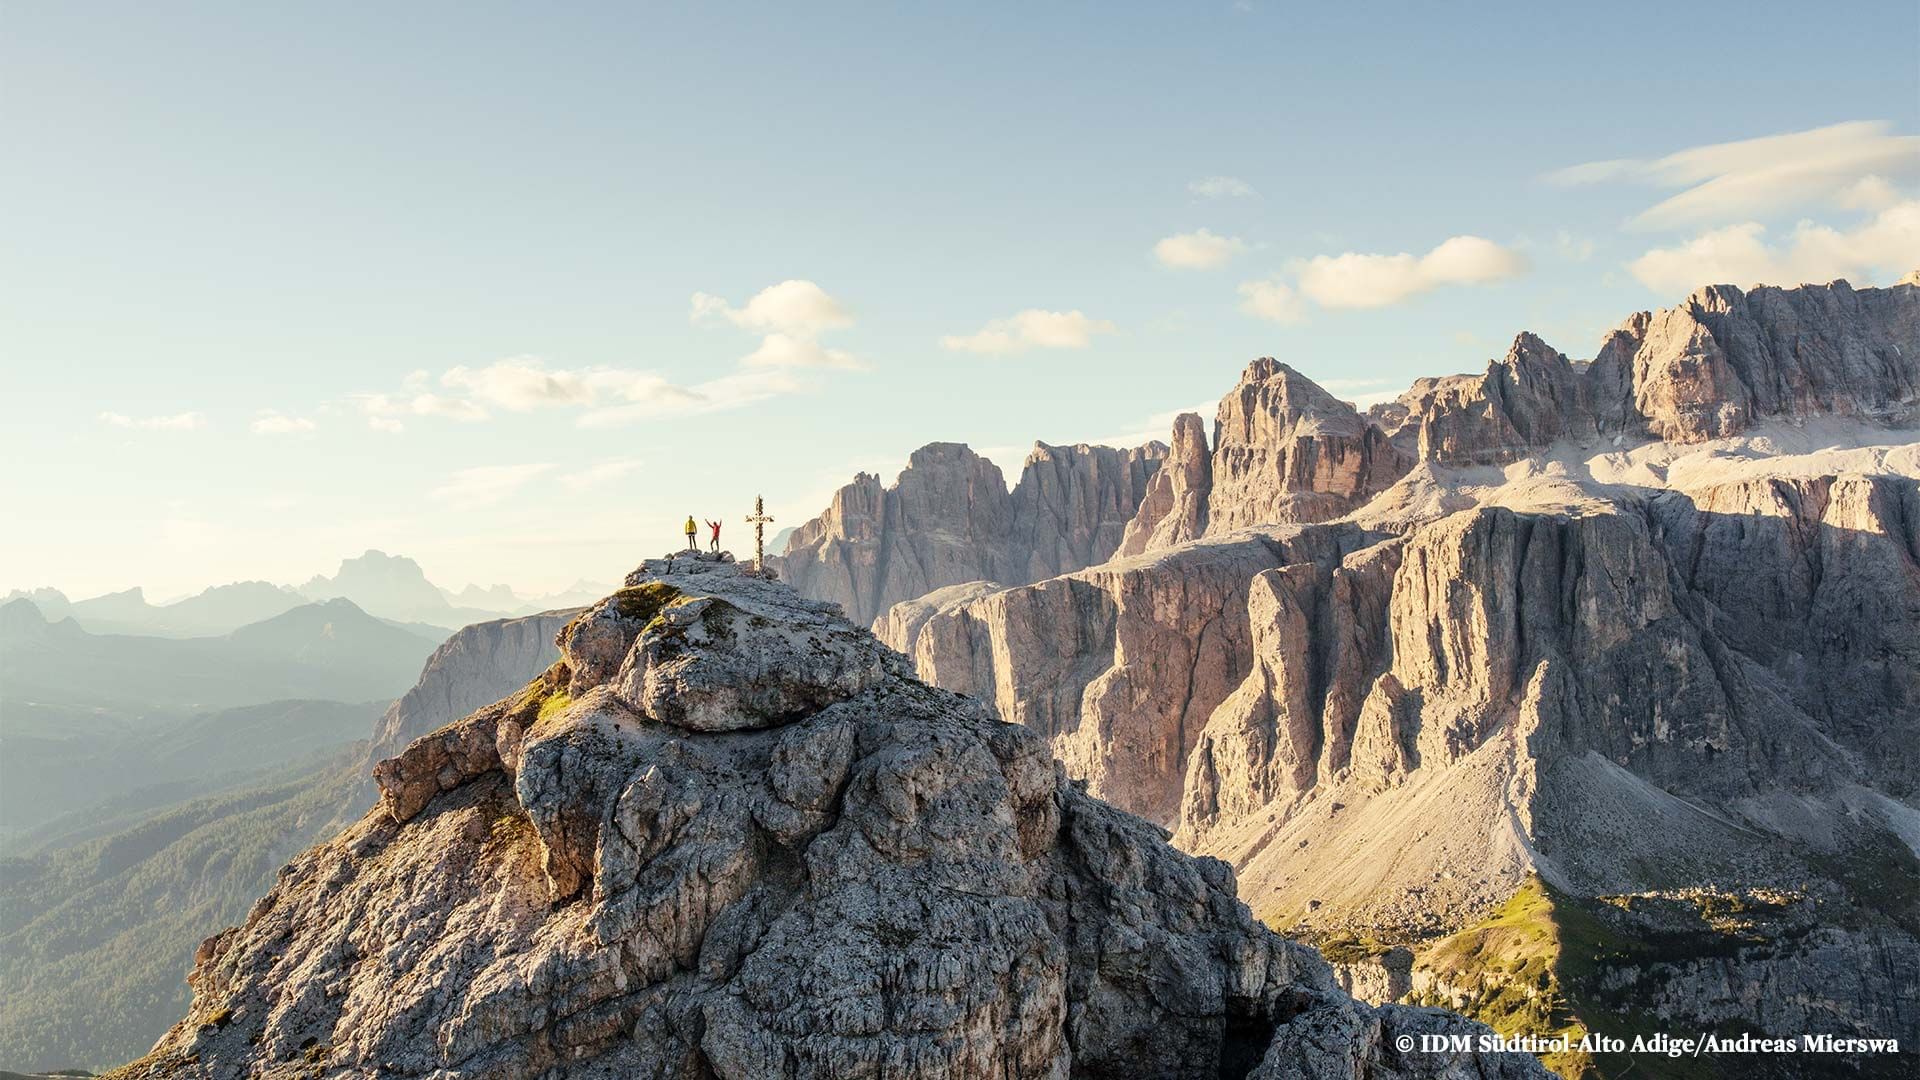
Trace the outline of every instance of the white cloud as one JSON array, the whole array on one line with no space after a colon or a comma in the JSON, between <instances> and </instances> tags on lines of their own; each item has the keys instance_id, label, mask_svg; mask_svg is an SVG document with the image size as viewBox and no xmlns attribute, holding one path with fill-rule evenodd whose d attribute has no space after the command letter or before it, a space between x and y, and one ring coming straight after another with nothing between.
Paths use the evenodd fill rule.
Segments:
<instances>
[{"instance_id":1,"label":"white cloud","mask_svg":"<svg viewBox=\"0 0 1920 1080\"><path fill-rule=\"evenodd\" d=\"M1719 222L1737 222L1813 203L1843 205L1858 197L1858 186L1871 176L1884 183L1920 175L1920 136L1894 135L1885 122L1857 121L1804 131L1690 148L1653 160L1622 159L1585 163L1546 174L1549 181L1567 186L1628 181L1681 190L1633 218L1634 225L1656 228Z\"/></svg>"},{"instance_id":2,"label":"white cloud","mask_svg":"<svg viewBox=\"0 0 1920 1080\"><path fill-rule=\"evenodd\" d=\"M853 320L841 304L812 281L794 279L781 282L760 291L741 307L735 309L723 298L700 292L693 293L690 317L695 323L718 315L746 329L810 337L827 330L853 326Z\"/></svg>"},{"instance_id":3,"label":"white cloud","mask_svg":"<svg viewBox=\"0 0 1920 1080\"><path fill-rule=\"evenodd\" d=\"M590 404L594 397L593 373L549 370L541 360L531 357L515 357L500 360L478 369L458 365L441 375L440 384L446 388L463 391L473 401L513 411L526 411L540 407Z\"/></svg>"},{"instance_id":4,"label":"white cloud","mask_svg":"<svg viewBox=\"0 0 1920 1080\"><path fill-rule=\"evenodd\" d=\"M433 381L426 371L410 373L398 394L363 394L355 399L370 428L386 432L401 432L408 417L431 416L471 422L490 419L490 406L516 412L545 407L583 407L581 426L601 426L609 415L652 416L707 410L713 403L696 388L679 385L654 372L619 368L551 369L538 359L522 357L499 361L481 368L455 367L441 376L439 383L466 396L440 394L423 389Z\"/></svg>"},{"instance_id":5,"label":"white cloud","mask_svg":"<svg viewBox=\"0 0 1920 1080\"><path fill-rule=\"evenodd\" d=\"M503 501L531 481L552 469L553 464L531 464L472 467L455 471L445 484L430 491L428 497L458 509L475 509Z\"/></svg>"},{"instance_id":6,"label":"white cloud","mask_svg":"<svg viewBox=\"0 0 1920 1080\"><path fill-rule=\"evenodd\" d=\"M1524 270L1527 262L1519 253L1478 236L1454 236L1420 257L1405 253L1391 255L1347 253L1335 256L1317 256L1299 267L1299 290L1321 306L1331 308L1377 308L1399 303L1413 296L1441 286L1483 284L1514 276Z\"/></svg>"},{"instance_id":7,"label":"white cloud","mask_svg":"<svg viewBox=\"0 0 1920 1080\"><path fill-rule=\"evenodd\" d=\"M864 366L854 356L842 350L825 348L811 340L777 332L767 334L755 351L742 358L741 365L750 368L785 368L818 367L858 370Z\"/></svg>"},{"instance_id":8,"label":"white cloud","mask_svg":"<svg viewBox=\"0 0 1920 1080\"><path fill-rule=\"evenodd\" d=\"M575 425L582 428L608 428L668 415L699 414L727 410L798 392L804 385L783 371L769 369L764 371L736 372L687 387L662 382L655 386L637 386L626 395L627 403L592 409L582 414Z\"/></svg>"},{"instance_id":9,"label":"white cloud","mask_svg":"<svg viewBox=\"0 0 1920 1080\"><path fill-rule=\"evenodd\" d=\"M1157 242L1154 248L1155 257L1165 266L1178 269L1208 269L1220 267L1247 249L1247 245L1240 238L1217 235L1203 228L1193 232L1169 236Z\"/></svg>"},{"instance_id":10,"label":"white cloud","mask_svg":"<svg viewBox=\"0 0 1920 1080\"><path fill-rule=\"evenodd\" d=\"M1746 222L1704 232L1677 246L1652 249L1628 265L1634 276L1650 288L1669 295L1685 294L1703 285L1722 283L1738 285L1767 284L1786 286L1848 278L1858 284L1896 279L1920 262L1920 200L1908 200L1884 210L1858 226L1844 231L1806 221L1799 222L1780 244L1769 245L1765 226L1757 222Z\"/></svg>"},{"instance_id":11,"label":"white cloud","mask_svg":"<svg viewBox=\"0 0 1920 1080\"><path fill-rule=\"evenodd\" d=\"M100 422L116 427L128 429L166 431L183 431L199 429L205 426L205 418L200 412L184 412L179 414L136 418L115 412L103 411L96 417Z\"/></svg>"},{"instance_id":12,"label":"white cloud","mask_svg":"<svg viewBox=\"0 0 1920 1080\"><path fill-rule=\"evenodd\" d=\"M1298 295L1292 287L1275 277L1267 279L1244 281L1237 288L1241 297L1240 310L1261 319L1288 324L1300 322L1304 317L1304 308Z\"/></svg>"},{"instance_id":13,"label":"white cloud","mask_svg":"<svg viewBox=\"0 0 1920 1080\"><path fill-rule=\"evenodd\" d=\"M576 472L561 476L559 483L570 492L581 493L599 488L618 480L639 468L642 463L635 459L617 459L598 463Z\"/></svg>"},{"instance_id":14,"label":"white cloud","mask_svg":"<svg viewBox=\"0 0 1920 1080\"><path fill-rule=\"evenodd\" d=\"M1211 176L1191 181L1188 185L1189 192L1199 197L1213 199L1246 197L1257 194L1252 186L1240 178L1229 176Z\"/></svg>"},{"instance_id":15,"label":"white cloud","mask_svg":"<svg viewBox=\"0 0 1920 1080\"><path fill-rule=\"evenodd\" d=\"M990 320L981 330L969 335L947 335L939 343L948 350L993 354L1017 353L1032 348L1085 348L1094 334L1114 332L1114 325L1108 321L1092 319L1077 310L1062 313L1030 308L1008 318Z\"/></svg>"},{"instance_id":16,"label":"white cloud","mask_svg":"<svg viewBox=\"0 0 1920 1080\"><path fill-rule=\"evenodd\" d=\"M800 390L803 384L775 369L829 368L862 369L865 365L847 351L820 346L814 339L819 332L853 325L843 307L812 281L788 280L762 290L740 307L731 307L725 299L698 292L692 298L692 318L696 322L715 317L764 334L758 346L740 360L739 370L692 385L682 385L652 371L608 367L556 368L537 356L513 356L481 366L456 365L436 379L425 369L408 373L397 392L359 394L352 399L370 429L400 433L412 417L435 417L471 422L488 420L495 411L526 412L546 408L578 408L577 427L600 428L668 415L690 414L732 408Z\"/></svg>"},{"instance_id":17,"label":"white cloud","mask_svg":"<svg viewBox=\"0 0 1920 1080\"><path fill-rule=\"evenodd\" d=\"M381 393L358 395L355 399L363 415L368 418L369 426L377 430L402 431L404 417L440 417L465 422L475 422L488 419L490 415L485 408L472 400L421 391L404 391L397 395Z\"/></svg>"},{"instance_id":18,"label":"white cloud","mask_svg":"<svg viewBox=\"0 0 1920 1080\"><path fill-rule=\"evenodd\" d=\"M806 280L788 280L761 290L740 308L731 307L725 299L704 293L693 294L690 318L696 323L718 316L739 326L764 333L759 345L739 361L743 368L753 370L813 368L863 370L868 366L847 351L820 346L815 338L823 332L852 326L854 321L841 304L814 283ZM697 389L701 410L730 407L776 393L772 386L793 385L790 380L774 382L759 376L758 381L735 383L715 379ZM594 423L610 422L606 417L634 413L629 409L597 418Z\"/></svg>"},{"instance_id":19,"label":"white cloud","mask_svg":"<svg viewBox=\"0 0 1920 1080\"><path fill-rule=\"evenodd\" d=\"M271 409L265 409L250 423L250 430L256 435L294 434L314 431L317 425L309 418L286 415Z\"/></svg>"}]
</instances>

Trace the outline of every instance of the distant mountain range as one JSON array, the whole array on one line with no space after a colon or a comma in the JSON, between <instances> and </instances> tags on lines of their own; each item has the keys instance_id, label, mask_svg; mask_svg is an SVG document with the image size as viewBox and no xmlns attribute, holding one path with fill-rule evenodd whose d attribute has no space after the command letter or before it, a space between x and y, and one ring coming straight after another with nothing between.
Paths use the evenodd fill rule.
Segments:
<instances>
[{"instance_id":1,"label":"distant mountain range","mask_svg":"<svg viewBox=\"0 0 1920 1080\"><path fill-rule=\"evenodd\" d=\"M372 616L347 599L305 604L221 636L179 639L89 632L71 617L50 623L32 602L17 598L0 605L0 698L9 704L104 709L139 716L225 708L291 698L355 701L390 700L410 686L425 660L444 636L436 631L400 627Z\"/></svg>"},{"instance_id":2,"label":"distant mountain range","mask_svg":"<svg viewBox=\"0 0 1920 1080\"><path fill-rule=\"evenodd\" d=\"M609 592L613 586L582 580L561 592L523 597L505 584L470 584L457 592L434 585L414 560L370 549L360 556L344 559L334 576L317 574L298 587L254 580L212 586L196 595L161 605L150 602L141 586L76 601L56 588L44 587L8 592L5 600L27 599L51 622L70 617L84 629L95 634L133 634L178 638L222 635L314 601L346 599L374 617L423 625L445 632L505 615L522 615L586 604Z\"/></svg>"},{"instance_id":3,"label":"distant mountain range","mask_svg":"<svg viewBox=\"0 0 1920 1080\"><path fill-rule=\"evenodd\" d=\"M201 939L242 917L291 855L360 815L375 801L368 753L380 757L523 684L558 657L553 637L571 612L471 624L453 635L420 667L419 682L381 715L386 702L276 701L184 716L136 717L105 708L5 703L0 783L0 956L0 1061L18 1067L109 1066L140 1054L189 1001L184 974ZM345 599L301 608L230 635L236 649L273 647L311 664L350 663L355 651L311 632L313 616L352 607ZM28 604L0 606L0 622L33 622ZM0 656L19 635L0 632Z\"/></svg>"}]
</instances>

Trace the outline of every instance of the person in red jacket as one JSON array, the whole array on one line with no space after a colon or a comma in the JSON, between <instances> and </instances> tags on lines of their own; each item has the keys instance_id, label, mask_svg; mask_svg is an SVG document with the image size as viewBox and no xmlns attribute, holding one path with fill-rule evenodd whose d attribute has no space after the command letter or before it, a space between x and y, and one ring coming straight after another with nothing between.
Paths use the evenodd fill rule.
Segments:
<instances>
[{"instance_id":1,"label":"person in red jacket","mask_svg":"<svg viewBox=\"0 0 1920 1080\"><path fill-rule=\"evenodd\" d=\"M705 523L711 528L710 547L710 551L717 554L720 549L719 545L720 541L721 522L717 521L709 520Z\"/></svg>"}]
</instances>

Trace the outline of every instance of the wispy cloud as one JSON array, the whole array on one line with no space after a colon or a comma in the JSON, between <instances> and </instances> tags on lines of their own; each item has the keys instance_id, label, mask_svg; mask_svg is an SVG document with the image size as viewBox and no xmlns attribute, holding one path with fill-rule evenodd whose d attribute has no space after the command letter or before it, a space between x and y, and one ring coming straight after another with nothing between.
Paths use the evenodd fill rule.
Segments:
<instances>
[{"instance_id":1,"label":"wispy cloud","mask_svg":"<svg viewBox=\"0 0 1920 1080\"><path fill-rule=\"evenodd\" d=\"M1162 265L1177 269L1210 269L1222 266L1247 249L1246 243L1237 237L1216 235L1204 227L1194 232L1178 234L1161 239L1154 246L1154 255Z\"/></svg>"},{"instance_id":2,"label":"wispy cloud","mask_svg":"<svg viewBox=\"0 0 1920 1080\"><path fill-rule=\"evenodd\" d=\"M1912 269L1920 257L1920 199L1894 205L1852 228L1839 229L1802 220L1777 243L1768 243L1766 226L1750 221L1703 232L1677 245L1653 248L1627 265L1635 278L1663 295L1684 294L1700 286L1721 283L1739 285L1766 284L1787 286L1846 278L1862 285L1874 280L1889 281Z\"/></svg>"},{"instance_id":3,"label":"wispy cloud","mask_svg":"<svg viewBox=\"0 0 1920 1080\"><path fill-rule=\"evenodd\" d=\"M973 334L944 336L939 343L948 350L988 354L1010 354L1036 348L1049 349L1076 349L1088 347L1094 335L1114 332L1112 322L1091 318L1078 310L1063 312L1027 309L1010 317L992 320Z\"/></svg>"},{"instance_id":4,"label":"wispy cloud","mask_svg":"<svg viewBox=\"0 0 1920 1080\"><path fill-rule=\"evenodd\" d=\"M1228 176L1210 176L1191 181L1188 185L1189 192L1198 197L1210 199L1218 199L1247 197L1257 194L1253 186L1238 177Z\"/></svg>"},{"instance_id":5,"label":"wispy cloud","mask_svg":"<svg viewBox=\"0 0 1920 1080\"><path fill-rule=\"evenodd\" d=\"M436 378L423 369L408 374L398 391L357 394L351 400L371 429L398 433L413 419L431 417L466 422L488 421L496 412L521 413L545 409L577 409L576 426L602 428L656 417L733 408L805 389L804 384L781 371L801 368L865 369L863 362L844 350L825 347L815 340L818 333L853 325L844 306L811 281L788 280L762 290L738 308L711 294L694 293L691 311L693 322L717 320L764 333L757 347L741 358L736 371L692 384L679 383L655 371L605 366L560 369L535 356L513 356L477 366L457 365Z\"/></svg>"},{"instance_id":6,"label":"wispy cloud","mask_svg":"<svg viewBox=\"0 0 1920 1080\"><path fill-rule=\"evenodd\" d=\"M185 431L199 429L205 427L205 417L200 412L186 412L170 415L135 417L112 411L103 411L96 416L100 422L113 427L127 429L161 431Z\"/></svg>"},{"instance_id":7,"label":"wispy cloud","mask_svg":"<svg viewBox=\"0 0 1920 1080\"><path fill-rule=\"evenodd\" d=\"M635 385L625 394L621 402L594 408L582 414L576 424L583 428L607 428L672 415L700 414L739 408L777 397L789 395L804 390L806 385L783 371L769 370L736 372L689 386L680 386L664 382L657 385Z\"/></svg>"},{"instance_id":8,"label":"wispy cloud","mask_svg":"<svg viewBox=\"0 0 1920 1080\"><path fill-rule=\"evenodd\" d=\"M531 481L552 470L554 466L550 463L471 467L455 471L444 484L431 490L428 497L458 510L471 510L495 504L511 496Z\"/></svg>"},{"instance_id":9,"label":"wispy cloud","mask_svg":"<svg viewBox=\"0 0 1920 1080\"><path fill-rule=\"evenodd\" d=\"M1920 136L1894 134L1885 121L1855 121L1814 129L1689 148L1654 159L1616 159L1579 164L1545 174L1549 182L1567 186L1627 182L1680 190L1632 218L1635 227L1656 228L1744 221L1811 204L1843 206L1860 196L1862 188L1892 188L1892 183L1920 176Z\"/></svg>"},{"instance_id":10,"label":"wispy cloud","mask_svg":"<svg viewBox=\"0 0 1920 1080\"><path fill-rule=\"evenodd\" d=\"M277 435L306 433L314 431L318 425L312 419L287 415L272 409L261 410L249 426L251 431L257 435Z\"/></svg>"},{"instance_id":11,"label":"wispy cloud","mask_svg":"<svg viewBox=\"0 0 1920 1080\"><path fill-rule=\"evenodd\" d=\"M362 394L353 399L371 429L399 433L412 418L436 417L471 423L490 419L495 409L515 412L564 407L581 409L575 425L590 428L607 427L642 419L736 407L801 389L794 380L776 375L739 372L687 386L650 371L604 367L570 370L549 368L535 358L520 357L479 368L454 367L440 377L439 386L460 391L451 395L427 389L433 383L426 371L410 374L399 393ZM781 359L797 364L797 358L770 355L757 363Z\"/></svg>"},{"instance_id":12,"label":"wispy cloud","mask_svg":"<svg viewBox=\"0 0 1920 1080\"><path fill-rule=\"evenodd\" d=\"M503 359L479 368L455 366L440 377L442 387L462 392L473 404L527 412L541 407L587 405L595 399L597 388L631 376L627 373L607 370L585 371L549 370L539 358L523 356Z\"/></svg>"}]
</instances>

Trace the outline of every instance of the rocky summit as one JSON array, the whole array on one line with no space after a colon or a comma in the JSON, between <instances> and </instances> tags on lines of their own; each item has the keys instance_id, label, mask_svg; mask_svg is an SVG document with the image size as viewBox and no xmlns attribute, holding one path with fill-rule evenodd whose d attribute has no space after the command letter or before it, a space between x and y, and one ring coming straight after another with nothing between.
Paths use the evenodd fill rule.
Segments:
<instances>
[{"instance_id":1,"label":"rocky summit","mask_svg":"<svg viewBox=\"0 0 1920 1080\"><path fill-rule=\"evenodd\" d=\"M903 659L825 604L725 561L654 560L558 632L561 659L522 690L418 739L375 767L381 802L359 822L292 861L242 924L206 940L195 959L190 1013L120 1077L430 1076L435 1077L1544 1077L1531 1057L1406 1051L1418 1036L1486 1030L1443 1010L1355 1003L1317 954L1264 928L1238 899L1228 864L1175 851L1157 827L1094 799L1068 778L1039 732L995 720L968 698L918 682Z\"/></svg>"}]
</instances>

